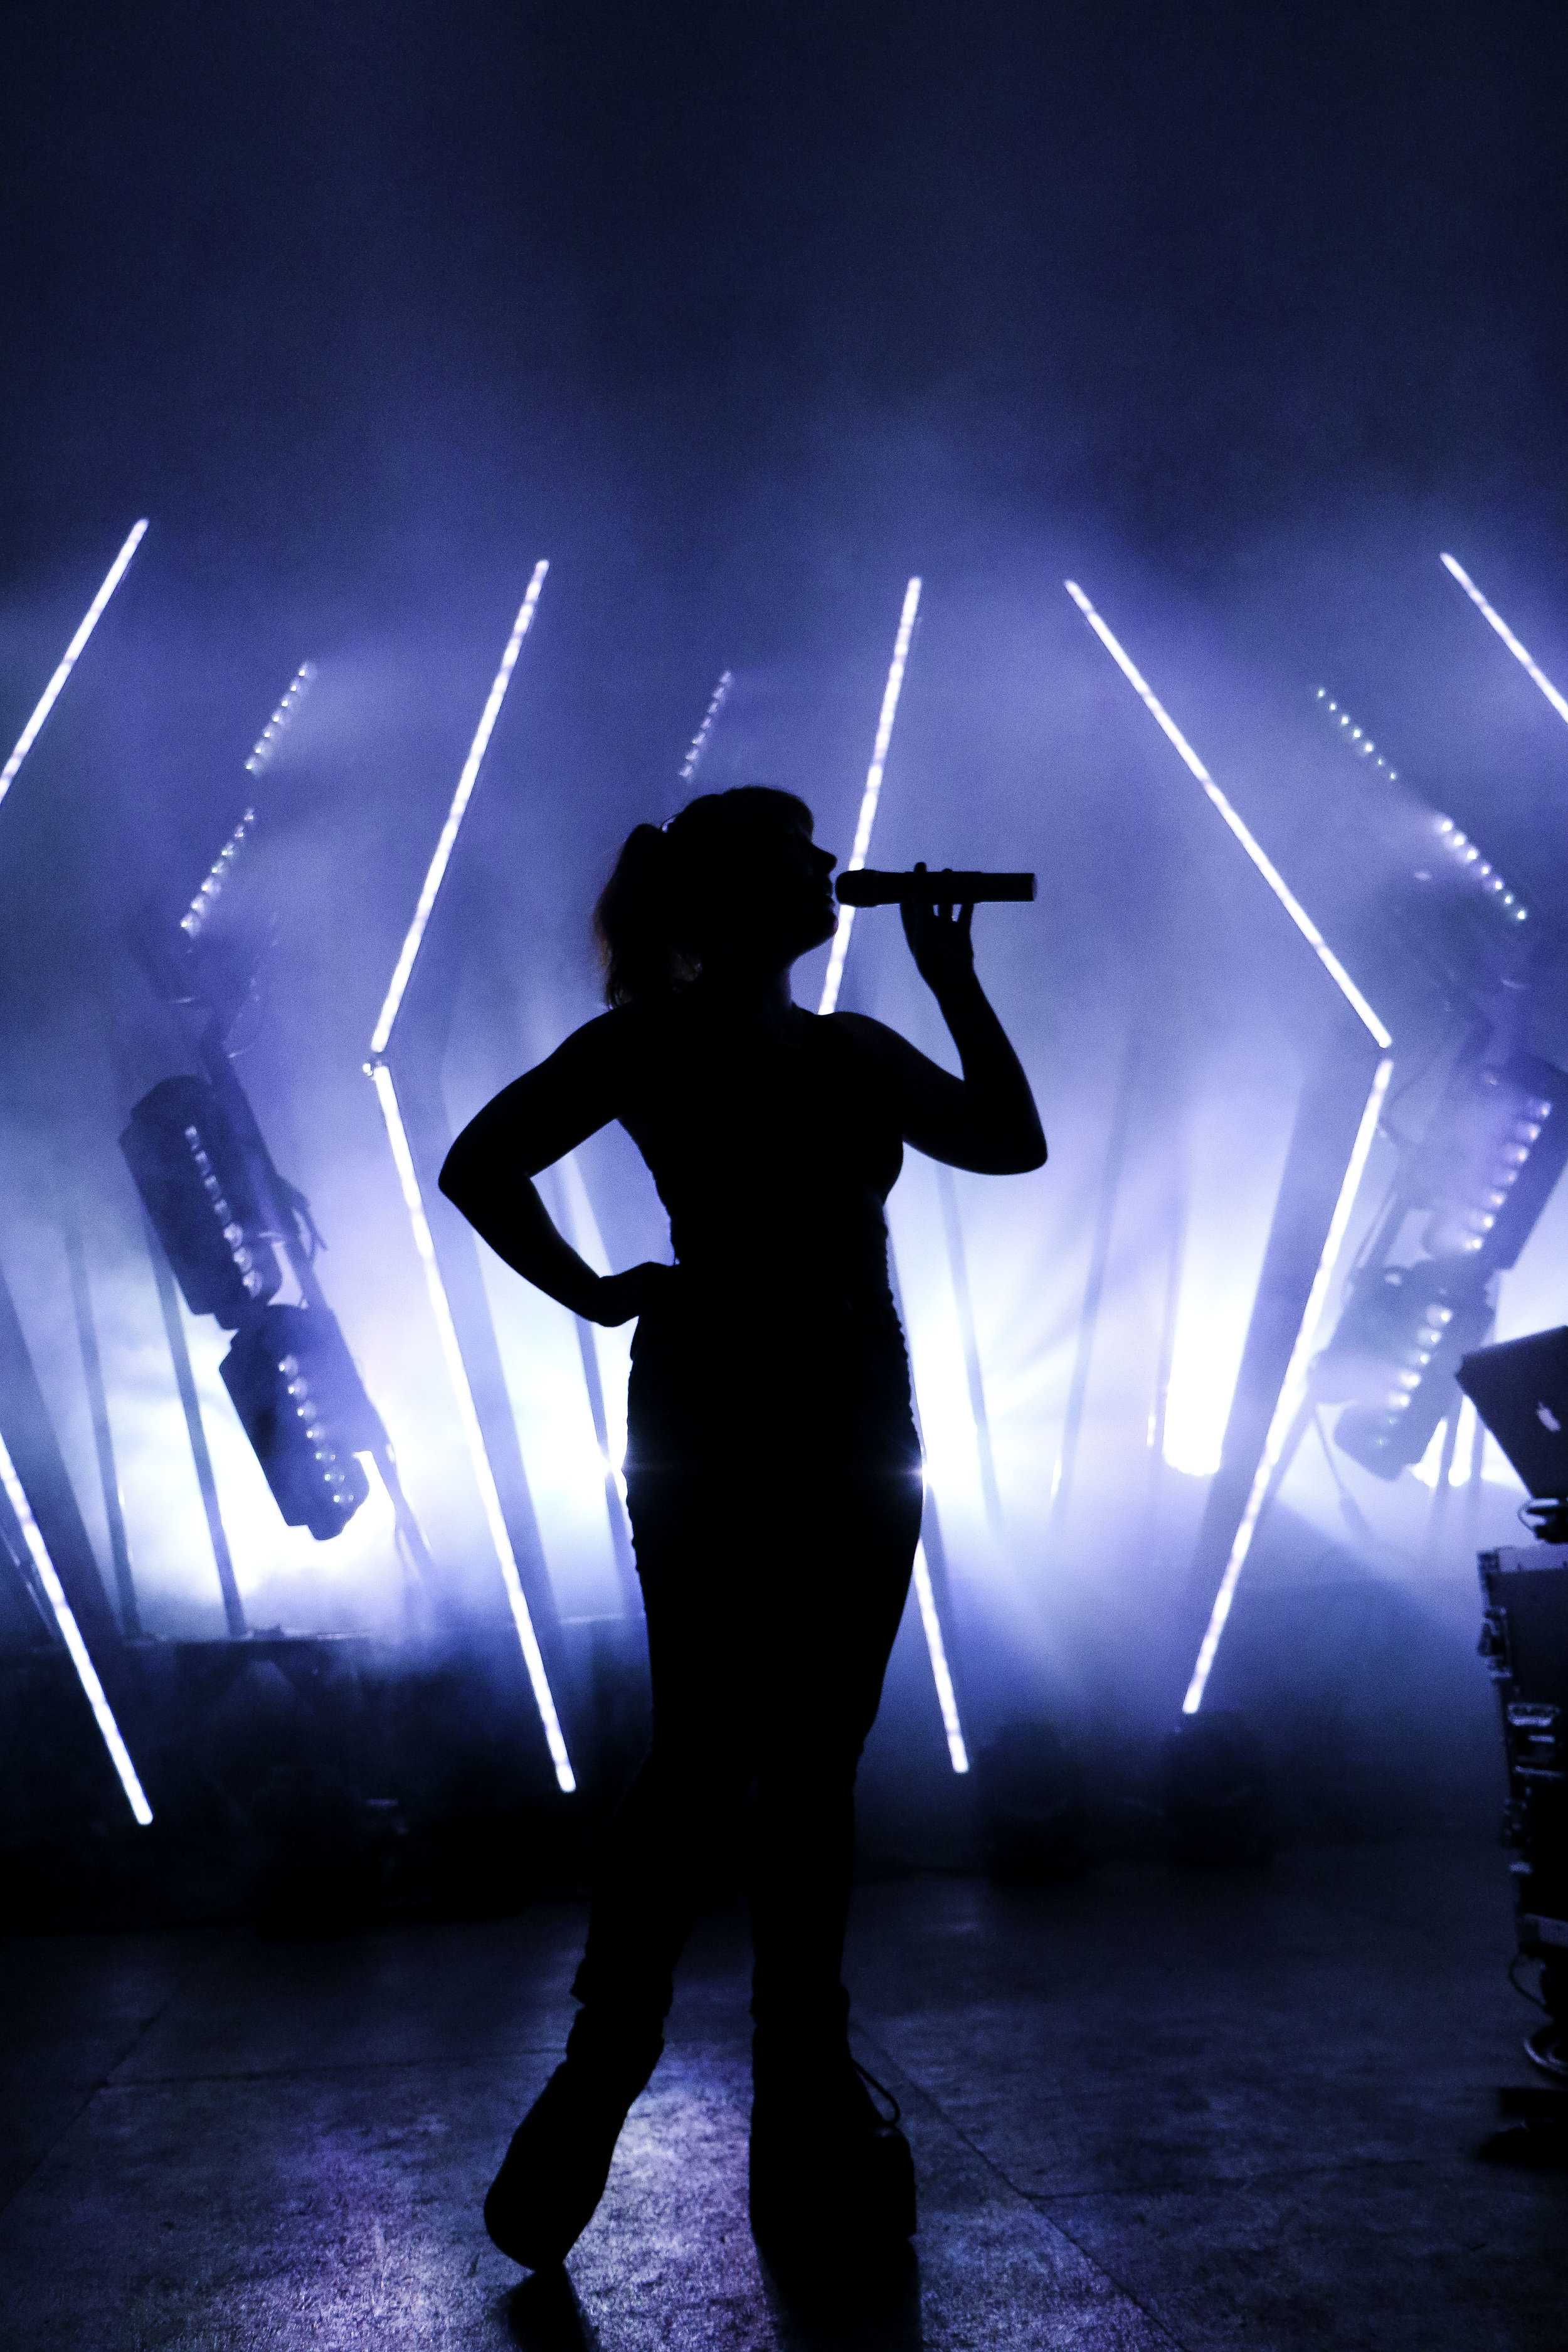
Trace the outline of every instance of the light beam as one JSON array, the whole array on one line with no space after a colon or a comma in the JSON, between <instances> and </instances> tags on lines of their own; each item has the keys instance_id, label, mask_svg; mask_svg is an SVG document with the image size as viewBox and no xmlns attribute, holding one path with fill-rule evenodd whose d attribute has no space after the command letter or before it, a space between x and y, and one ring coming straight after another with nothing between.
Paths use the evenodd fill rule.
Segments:
<instances>
[{"instance_id":1,"label":"light beam","mask_svg":"<svg viewBox=\"0 0 1568 2352\"><path fill-rule=\"evenodd\" d=\"M1304 1394L1312 1347L1365 1167L1394 1067L1393 1056L1384 1055L1377 1065L1246 1506L1235 1537L1183 1704L1183 1714L1192 1715L1199 1710L1237 1588L1288 1434Z\"/></svg>"},{"instance_id":2,"label":"light beam","mask_svg":"<svg viewBox=\"0 0 1568 2352\"><path fill-rule=\"evenodd\" d=\"M8 1449L0 1438L0 1481L18 1525L37 1578L134 1819L140 1826L148 1826L154 1817L64 1590L35 1518Z\"/></svg>"},{"instance_id":3,"label":"light beam","mask_svg":"<svg viewBox=\"0 0 1568 2352\"><path fill-rule=\"evenodd\" d=\"M70 673L126 572L148 528L148 520L141 519L133 525L22 732L0 774L0 802L5 797L66 683Z\"/></svg>"},{"instance_id":4,"label":"light beam","mask_svg":"<svg viewBox=\"0 0 1568 2352\"><path fill-rule=\"evenodd\" d=\"M569 1794L576 1785L489 1456L452 1311L442 1276L413 1155L390 1069L384 1060L366 1065L377 1094L453 1391L492 1544L500 1568L503 1585L559 1787Z\"/></svg>"},{"instance_id":5,"label":"light beam","mask_svg":"<svg viewBox=\"0 0 1568 2352\"><path fill-rule=\"evenodd\" d=\"M852 849L846 872L865 866L921 592L921 579L913 576L908 583L887 677L871 759L865 782ZM837 1004L856 910L852 906L840 908L818 1009L820 1014L831 1013Z\"/></svg>"},{"instance_id":6,"label":"light beam","mask_svg":"<svg viewBox=\"0 0 1568 2352\"><path fill-rule=\"evenodd\" d=\"M1460 586L1563 721L1568 724L1568 702L1453 555L1445 552L1439 557L1442 564Z\"/></svg>"},{"instance_id":7,"label":"light beam","mask_svg":"<svg viewBox=\"0 0 1568 2352\"><path fill-rule=\"evenodd\" d=\"M1085 619L1218 812L1275 896L1382 1050L1390 1047L1392 1036L1263 849L1079 586L1069 579L1063 584Z\"/></svg>"},{"instance_id":8,"label":"light beam","mask_svg":"<svg viewBox=\"0 0 1568 2352\"><path fill-rule=\"evenodd\" d=\"M373 1058L384 1055L443 880L523 641L531 625L548 568L547 560L536 564L467 755L373 1034L370 1048Z\"/></svg>"}]
</instances>

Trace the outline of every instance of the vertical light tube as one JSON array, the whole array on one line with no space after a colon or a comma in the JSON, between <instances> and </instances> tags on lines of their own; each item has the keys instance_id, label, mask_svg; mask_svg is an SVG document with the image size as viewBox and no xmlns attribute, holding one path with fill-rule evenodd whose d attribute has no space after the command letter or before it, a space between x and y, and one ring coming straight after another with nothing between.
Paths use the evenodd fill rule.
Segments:
<instances>
[{"instance_id":1,"label":"vertical light tube","mask_svg":"<svg viewBox=\"0 0 1568 2352\"><path fill-rule=\"evenodd\" d=\"M375 1087L447 1365L490 1538L500 1569L503 1585L559 1787L569 1794L576 1785L489 1456L451 1307L444 1284L415 1163L390 1069L384 1061L366 1066Z\"/></svg>"},{"instance_id":2,"label":"vertical light tube","mask_svg":"<svg viewBox=\"0 0 1568 2352\"><path fill-rule=\"evenodd\" d=\"M149 526L146 518L134 523L26 725L0 774L0 802L5 797L110 601L121 583Z\"/></svg>"},{"instance_id":3,"label":"vertical light tube","mask_svg":"<svg viewBox=\"0 0 1568 2352\"><path fill-rule=\"evenodd\" d=\"M373 1034L370 1051L374 1058L384 1055L469 801L523 641L531 625L549 564L543 559L536 564L467 756Z\"/></svg>"},{"instance_id":4,"label":"vertical light tube","mask_svg":"<svg viewBox=\"0 0 1568 2352\"><path fill-rule=\"evenodd\" d=\"M1442 563L1500 637L1564 723L1568 723L1568 702L1463 568L1452 555L1446 552L1439 557Z\"/></svg>"},{"instance_id":5,"label":"vertical light tube","mask_svg":"<svg viewBox=\"0 0 1568 2352\"><path fill-rule=\"evenodd\" d=\"M150 1825L153 1814L38 1527L8 1450L0 1437L0 1483L16 1519L37 1578L132 1814L139 1826Z\"/></svg>"},{"instance_id":6,"label":"vertical light tube","mask_svg":"<svg viewBox=\"0 0 1568 2352\"><path fill-rule=\"evenodd\" d=\"M1251 1487L1212 1609L1183 1706L1184 1715L1199 1710L1236 1591L1286 1438L1304 1395L1312 1347L1378 1123L1394 1066L1392 1055L1384 1055L1377 1065Z\"/></svg>"},{"instance_id":7,"label":"vertical light tube","mask_svg":"<svg viewBox=\"0 0 1568 2352\"><path fill-rule=\"evenodd\" d=\"M923 1543L918 1544L913 1565L913 1582L938 1698L952 1768L955 1774L966 1774L970 1767Z\"/></svg>"},{"instance_id":8,"label":"vertical light tube","mask_svg":"<svg viewBox=\"0 0 1568 2352\"><path fill-rule=\"evenodd\" d=\"M866 863L921 592L921 579L913 576L907 584L892 656L888 671L871 759L865 782L851 854L845 871L858 870ZM856 909L841 906L818 1009L820 1014L829 1014L837 1006Z\"/></svg>"}]
</instances>

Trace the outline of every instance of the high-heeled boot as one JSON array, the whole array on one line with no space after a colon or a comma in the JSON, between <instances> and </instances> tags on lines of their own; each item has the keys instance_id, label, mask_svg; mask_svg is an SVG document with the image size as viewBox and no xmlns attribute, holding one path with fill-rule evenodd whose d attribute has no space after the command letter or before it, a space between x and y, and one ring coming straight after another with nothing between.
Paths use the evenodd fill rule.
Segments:
<instances>
[{"instance_id":1,"label":"high-heeled boot","mask_svg":"<svg viewBox=\"0 0 1568 2352\"><path fill-rule=\"evenodd\" d=\"M531 2271L551 2268L562 2263L594 2214L605 2190L615 2148L629 2108L650 2077L663 2045L658 2030L637 2033L605 2029L584 2011L568 2036L567 2053L518 2127L484 2202L483 2216L487 2233L502 2252Z\"/></svg>"}]
</instances>

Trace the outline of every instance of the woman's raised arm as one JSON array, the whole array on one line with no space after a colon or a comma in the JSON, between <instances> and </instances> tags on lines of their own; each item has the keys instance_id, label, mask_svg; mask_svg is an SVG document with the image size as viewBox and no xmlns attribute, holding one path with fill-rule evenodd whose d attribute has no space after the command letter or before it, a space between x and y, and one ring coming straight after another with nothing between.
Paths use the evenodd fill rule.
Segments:
<instances>
[{"instance_id":1,"label":"woman's raised arm","mask_svg":"<svg viewBox=\"0 0 1568 2352\"><path fill-rule=\"evenodd\" d=\"M626 1038L626 1016L611 1012L579 1028L545 1061L505 1087L458 1133L439 1172L440 1189L509 1266L557 1301L587 1319L608 1325L626 1321L641 1311L655 1282L668 1277L668 1269L650 1263L611 1276L600 1276L572 1249L552 1223L531 1180L618 1115Z\"/></svg>"}]
</instances>

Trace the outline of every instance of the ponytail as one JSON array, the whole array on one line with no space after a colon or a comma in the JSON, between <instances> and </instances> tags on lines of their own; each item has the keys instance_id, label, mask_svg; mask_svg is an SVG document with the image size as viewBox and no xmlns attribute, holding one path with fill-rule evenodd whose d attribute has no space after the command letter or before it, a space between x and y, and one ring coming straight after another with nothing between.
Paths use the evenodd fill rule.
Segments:
<instances>
[{"instance_id":1,"label":"ponytail","mask_svg":"<svg viewBox=\"0 0 1568 2352\"><path fill-rule=\"evenodd\" d=\"M670 997L693 982L702 967L699 942L705 913L739 836L761 824L776 827L780 821L811 824L811 811L796 796L770 786L750 785L695 797L664 828L639 823L627 836L594 911L594 929L604 970L605 1003L616 1008Z\"/></svg>"}]
</instances>

